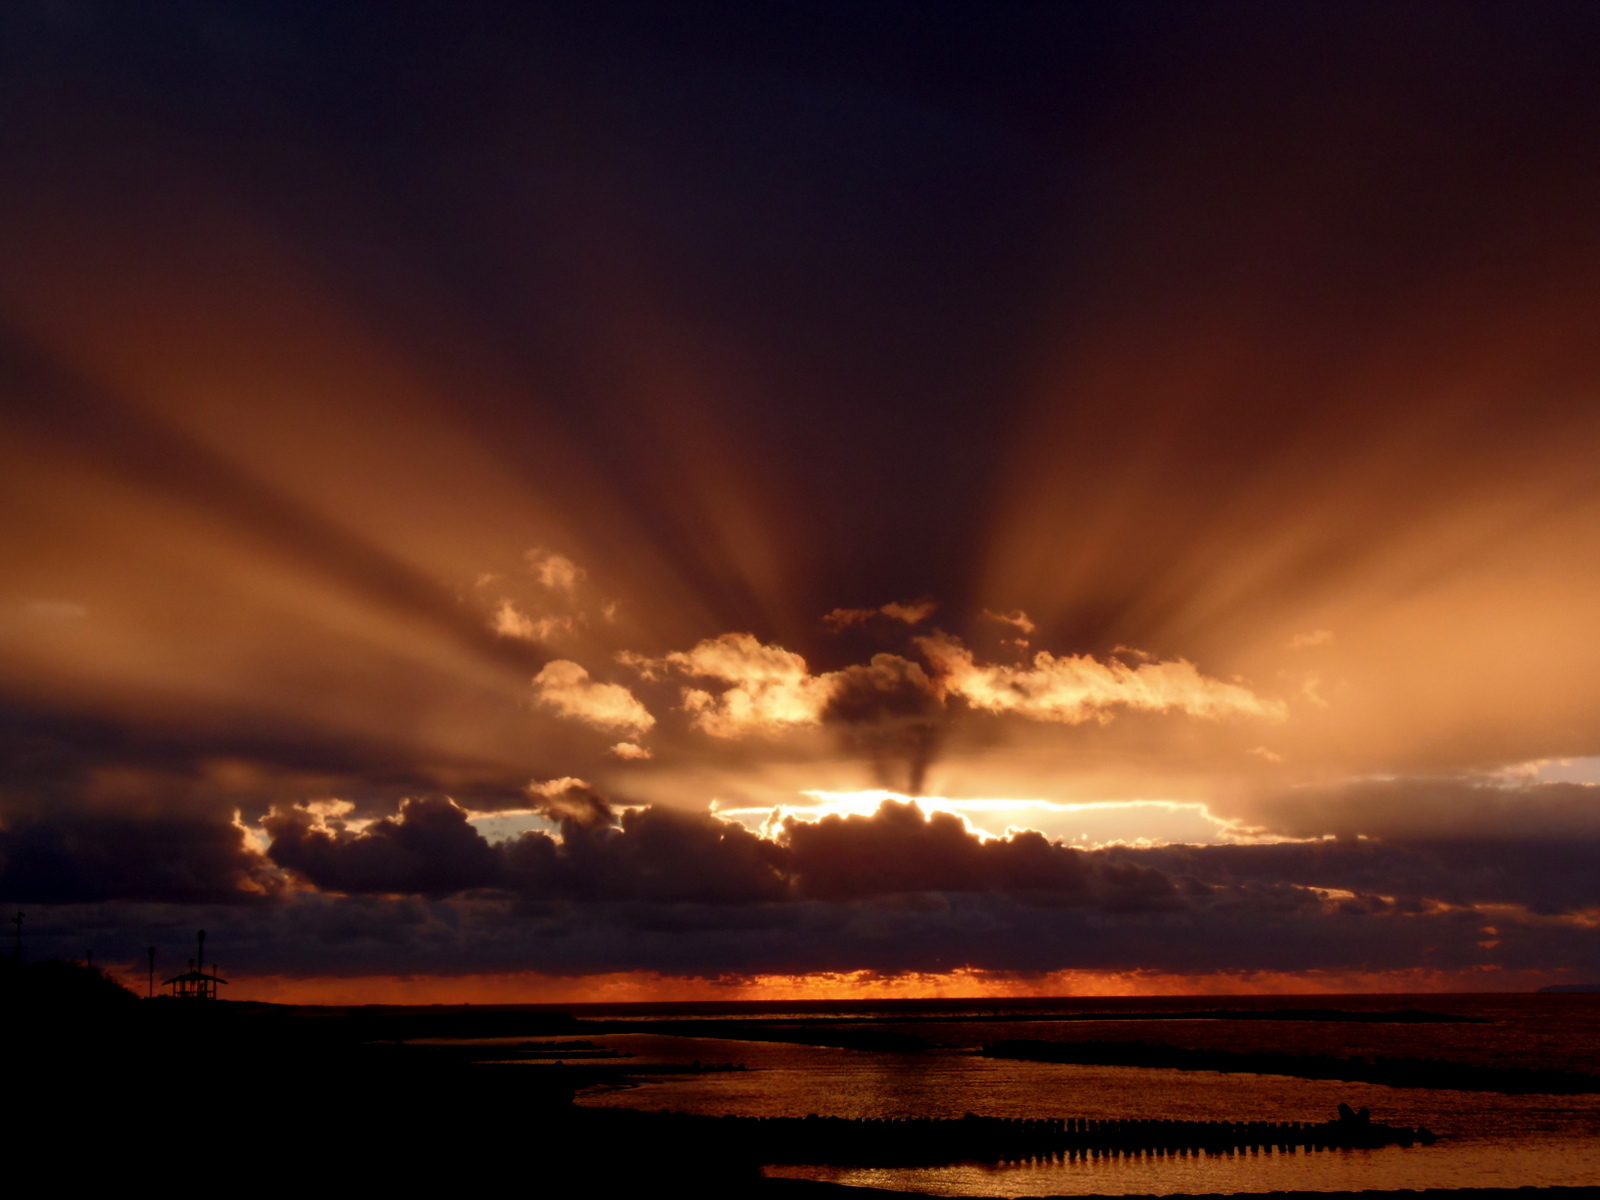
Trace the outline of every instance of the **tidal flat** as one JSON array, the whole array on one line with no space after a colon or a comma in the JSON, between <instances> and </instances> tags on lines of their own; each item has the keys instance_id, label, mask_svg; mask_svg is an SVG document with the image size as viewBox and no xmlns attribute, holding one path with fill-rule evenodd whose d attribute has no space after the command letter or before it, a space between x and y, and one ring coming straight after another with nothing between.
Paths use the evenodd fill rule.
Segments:
<instances>
[{"instance_id":1,"label":"tidal flat","mask_svg":"<svg viewBox=\"0 0 1600 1200\"><path fill-rule=\"evenodd\" d=\"M1184 1050L1354 1058L1403 1056L1484 1069L1600 1070L1600 996L1450 995L1159 1000L945 1001L872 1005L323 1007L149 1001L95 1019L37 1018L30 1038L10 1041L20 1145L76 1155L92 1173L169 1142L172 1114L179 1114L195 1162L228 1175L242 1153L275 1140L284 1163L316 1162L327 1178L444 1179L482 1154L532 1154L545 1180L627 1194L670 1178L712 1196L862 1187L937 1196L1146 1195L1594 1186L1600 1183L1600 1095L1485 1092L1321 1078L990 1057L981 1048L1001 1038L1082 1047L1135 1042ZM1294 1145L1266 1128L1322 1129L1344 1107L1380 1125L1435 1134L1438 1141L1364 1145L1308 1132ZM851 1151L827 1162L829 1140L803 1118L842 1118ZM1073 1142L1038 1132L1091 1128L1135 1132ZM1173 1131L1229 1127L1228 1145ZM903 1152L910 1128L931 1130L912 1159ZM961 1133L927 1153L941 1129ZM998 1134L974 1139L975 1121Z\"/></svg>"}]
</instances>

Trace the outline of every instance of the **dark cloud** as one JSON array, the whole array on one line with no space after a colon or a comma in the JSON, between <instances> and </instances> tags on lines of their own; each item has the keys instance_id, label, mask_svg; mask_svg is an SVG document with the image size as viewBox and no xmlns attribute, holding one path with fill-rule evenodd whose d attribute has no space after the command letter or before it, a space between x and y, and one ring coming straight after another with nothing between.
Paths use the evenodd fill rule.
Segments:
<instances>
[{"instance_id":1,"label":"dark cloud","mask_svg":"<svg viewBox=\"0 0 1600 1200\"><path fill-rule=\"evenodd\" d=\"M1272 796L1246 809L1250 816L1273 830L1292 837L1370 837L1407 841L1418 839L1452 841L1536 839L1553 842L1565 839L1600 840L1600 786L1575 783L1523 783L1513 776L1497 780L1455 777L1369 779L1328 786L1298 788Z\"/></svg>"},{"instance_id":2,"label":"dark cloud","mask_svg":"<svg viewBox=\"0 0 1600 1200\"><path fill-rule=\"evenodd\" d=\"M705 815L654 807L624 811L619 828L563 827L564 838L559 847L542 834L529 833L505 845L505 886L529 900L562 899L661 904L737 905L782 900L787 892L782 849L737 825Z\"/></svg>"},{"instance_id":3,"label":"dark cloud","mask_svg":"<svg viewBox=\"0 0 1600 1200\"><path fill-rule=\"evenodd\" d=\"M1575 850L1563 886L1541 892L1540 846L1505 847L1474 862L1428 847L1356 841L1074 851L1028 831L983 841L952 816L889 801L872 815L786 823L775 842L715 816L657 808L624 808L614 824L569 821L560 840L536 831L490 846L448 800L422 798L355 834L302 808L273 814L272 860L317 886L236 913L198 903L81 903L110 891L75 896L79 904L41 907L40 942L93 935L103 947L203 922L222 955L240 970L298 975L529 970L558 973L644 969L676 974L873 970L887 973L971 967L989 971L1124 970L1363 970L1600 967L1600 934L1584 916L1596 902L1592 875L1580 878Z\"/></svg>"},{"instance_id":4,"label":"dark cloud","mask_svg":"<svg viewBox=\"0 0 1600 1200\"><path fill-rule=\"evenodd\" d=\"M1051 844L1039 833L1025 832L985 843L969 831L957 816L940 812L926 814L916 804L885 801L873 816L827 816L813 823L789 818L782 827L786 858L798 896L827 900L850 900L891 893L1001 891L1017 893L1046 893L1056 898L1089 900L1088 878L1076 851Z\"/></svg>"},{"instance_id":5,"label":"dark cloud","mask_svg":"<svg viewBox=\"0 0 1600 1200\"><path fill-rule=\"evenodd\" d=\"M105 900L160 900L187 903L250 903L270 898L280 882L270 865L250 846L222 781L162 747L129 739L123 731L92 721L49 721L0 710L0 896L22 903L72 903Z\"/></svg>"},{"instance_id":6,"label":"dark cloud","mask_svg":"<svg viewBox=\"0 0 1600 1200\"><path fill-rule=\"evenodd\" d=\"M243 830L224 816L137 813L102 809L14 819L0 827L0 895L19 903L77 903L107 900L156 900L191 904L260 902L269 899L278 885L263 858L246 844Z\"/></svg>"},{"instance_id":7,"label":"dark cloud","mask_svg":"<svg viewBox=\"0 0 1600 1200\"><path fill-rule=\"evenodd\" d=\"M610 827L615 821L615 813L610 803L596 790L582 781L569 778L529 787L529 795L534 811L558 823L569 836L580 831Z\"/></svg>"},{"instance_id":8,"label":"dark cloud","mask_svg":"<svg viewBox=\"0 0 1600 1200\"><path fill-rule=\"evenodd\" d=\"M446 895L497 884L500 864L491 847L469 823L466 812L446 798L429 797L404 801L398 818L382 818L358 833L324 827L308 810L295 807L276 808L262 823L272 840L267 853L278 865L296 871L322 890L356 894L401 894Z\"/></svg>"},{"instance_id":9,"label":"dark cloud","mask_svg":"<svg viewBox=\"0 0 1600 1200\"><path fill-rule=\"evenodd\" d=\"M943 734L946 718L944 702L935 684L920 665L895 654L875 654L868 665L851 665L840 671L821 713L822 722L838 731L851 748L869 758L884 786L905 787L914 795L921 794L926 771Z\"/></svg>"},{"instance_id":10,"label":"dark cloud","mask_svg":"<svg viewBox=\"0 0 1600 1200\"><path fill-rule=\"evenodd\" d=\"M1075 850L1027 830L985 840L952 815L889 800L871 814L786 821L773 840L709 813L615 804L580 780L557 780L523 796L560 827L560 838L536 830L493 845L480 835L463 806L436 794L406 799L393 815L363 820L337 806L280 801L263 823L271 845L258 854L208 776L87 762L53 741L16 742L0 826L0 888L5 896L58 914L93 912L99 939L140 938L120 910L160 912L157 924L232 928L226 952L242 969L311 972L326 956L315 950L297 967L287 947L316 939L362 952L337 969L387 972L473 969L725 971L932 970L961 965L1017 971L1153 966L1174 970L1513 966L1597 961L1590 913L1600 904L1591 789L1570 785L1491 787L1470 781L1386 781L1327 791L1306 830L1381 812L1385 797L1415 789L1460 812L1459 834L1441 838L1437 821L1384 837L1336 836L1282 843ZM217 915L242 903L254 916ZM291 875L315 891L284 887Z\"/></svg>"},{"instance_id":11,"label":"dark cloud","mask_svg":"<svg viewBox=\"0 0 1600 1200\"><path fill-rule=\"evenodd\" d=\"M915 893L840 901L803 900L750 904L549 901L531 905L514 895L480 892L437 901L300 893L281 905L257 908L143 905L42 907L30 913L30 953L80 949L91 936L98 960L134 959L148 943L184 946L201 925L225 970L301 977L530 971L567 975L636 970L699 976L827 971L922 972L959 968L1026 973L1081 970L1235 971L1547 969L1552 962L1579 972L1600 970L1600 934L1576 924L1450 911L1410 912L1374 899L1330 902L1292 886L1213 889L1206 900L1159 912L1112 912L1100 907L1040 905L1000 892Z\"/></svg>"},{"instance_id":12,"label":"dark cloud","mask_svg":"<svg viewBox=\"0 0 1600 1200\"><path fill-rule=\"evenodd\" d=\"M1520 905L1542 914L1574 913L1600 906L1600 875L1594 868L1600 853L1600 839L1424 839L1395 842L1352 838L1310 842L1239 846L1168 846L1141 850L1113 849L1103 852L1112 860L1144 864L1164 872L1184 875L1210 885L1280 885L1349 891L1362 895L1387 897L1413 913L1431 901L1459 905Z\"/></svg>"},{"instance_id":13,"label":"dark cloud","mask_svg":"<svg viewBox=\"0 0 1600 1200\"><path fill-rule=\"evenodd\" d=\"M738 825L709 816L661 808L627 809L615 825L609 805L593 791L578 784L555 793L559 803L545 808L561 820L561 840L535 830L493 846L470 825L467 813L445 798L406 800L397 819L380 819L359 832L336 828L303 806L276 809L264 823L273 840L267 853L278 866L297 872L320 890L353 895L446 895L490 887L510 892L531 903L552 901L739 904L782 899L786 892L781 849Z\"/></svg>"}]
</instances>

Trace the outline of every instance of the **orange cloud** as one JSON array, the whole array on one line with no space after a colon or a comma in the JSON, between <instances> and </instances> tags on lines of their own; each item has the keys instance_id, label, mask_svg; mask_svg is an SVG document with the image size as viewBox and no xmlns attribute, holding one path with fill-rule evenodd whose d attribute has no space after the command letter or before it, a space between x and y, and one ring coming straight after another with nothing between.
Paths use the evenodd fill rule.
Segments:
<instances>
[{"instance_id":1,"label":"orange cloud","mask_svg":"<svg viewBox=\"0 0 1600 1200\"><path fill-rule=\"evenodd\" d=\"M998 622L1011 625L1018 629L1023 635L1030 635L1038 629L1036 624L1021 608L1010 614L997 613L987 609L982 611L985 617Z\"/></svg>"},{"instance_id":2,"label":"orange cloud","mask_svg":"<svg viewBox=\"0 0 1600 1200\"><path fill-rule=\"evenodd\" d=\"M1118 707L1149 712L1180 712L1208 718L1244 715L1283 721L1288 710L1281 701L1259 697L1247 687L1203 676L1188 660L1152 661L1130 666L1114 659L1104 663L1086 655L1055 656L1043 651L1036 654L1031 668L976 664L971 651L950 635L938 634L917 639L917 644L941 674L944 688L977 708L996 713L1014 713L1037 720L1076 724L1091 720L1109 720L1111 710Z\"/></svg>"},{"instance_id":3,"label":"orange cloud","mask_svg":"<svg viewBox=\"0 0 1600 1200\"><path fill-rule=\"evenodd\" d=\"M715 737L731 738L753 733L769 734L818 723L832 686L831 676L812 676L803 657L777 645L765 645L748 633L728 633L701 641L687 652L674 652L655 660L627 654L621 658L648 678L659 678L662 670L673 669L691 677L729 685L717 694L702 688L684 688L683 701L695 727Z\"/></svg>"},{"instance_id":4,"label":"orange cloud","mask_svg":"<svg viewBox=\"0 0 1600 1200\"><path fill-rule=\"evenodd\" d=\"M876 608L836 608L823 617L824 624L832 633L863 624L878 616L885 616L908 625L915 625L924 621L938 609L937 603L932 601L922 601L914 603L890 602Z\"/></svg>"},{"instance_id":5,"label":"orange cloud","mask_svg":"<svg viewBox=\"0 0 1600 1200\"><path fill-rule=\"evenodd\" d=\"M638 699L623 685L592 681L586 669L574 662L557 659L547 664L533 679L533 686L540 701L565 716L605 728L642 732L654 726L655 719Z\"/></svg>"},{"instance_id":6,"label":"orange cloud","mask_svg":"<svg viewBox=\"0 0 1600 1200\"><path fill-rule=\"evenodd\" d=\"M534 573L543 586L551 590L571 594L586 573L568 557L540 548L527 551L525 557L529 570Z\"/></svg>"},{"instance_id":7,"label":"orange cloud","mask_svg":"<svg viewBox=\"0 0 1600 1200\"><path fill-rule=\"evenodd\" d=\"M521 612L509 599L503 599L492 620L491 627L499 636L532 641L544 641L556 634L571 632L572 622L568 618L546 617L534 619Z\"/></svg>"}]
</instances>

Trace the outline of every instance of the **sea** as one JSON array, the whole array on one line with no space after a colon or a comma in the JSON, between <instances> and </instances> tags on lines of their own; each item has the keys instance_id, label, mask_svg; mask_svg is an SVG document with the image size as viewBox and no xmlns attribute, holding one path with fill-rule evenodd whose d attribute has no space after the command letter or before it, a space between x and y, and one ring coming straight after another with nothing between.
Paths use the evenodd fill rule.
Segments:
<instances>
[{"instance_id":1,"label":"sea","mask_svg":"<svg viewBox=\"0 0 1600 1200\"><path fill-rule=\"evenodd\" d=\"M1550 1067L1600 1074L1600 995L1429 995L939 1001L862 1004L629 1005L580 1011L587 1040L626 1055L627 1078L580 1092L577 1104L718 1115L885 1117L1064 1117L1319 1122L1334 1118L1338 1104L1370 1108L1374 1122L1431 1129L1436 1144L1376 1149L1039 1159L1017 1163L878 1168L772 1165L767 1174L948 1196L996 1197L1600 1185L1600 1095L1520 1095L1376 1085L1270 1075L1056 1064L984 1058L982 1043L1002 1039L1135 1039L1184 1047L1373 1056L1431 1057L1482 1066ZM911 1033L932 1045L923 1051L896 1053L712 1036L605 1031L605 1025L654 1017L691 1022L759 1019L774 1026L827 1018L831 1028ZM1477 1019L1475 1023L1238 1019L1216 1013L1327 1009L1371 1015L1410 1009ZM650 1069L696 1063L742 1065L746 1070L652 1074Z\"/></svg>"}]
</instances>

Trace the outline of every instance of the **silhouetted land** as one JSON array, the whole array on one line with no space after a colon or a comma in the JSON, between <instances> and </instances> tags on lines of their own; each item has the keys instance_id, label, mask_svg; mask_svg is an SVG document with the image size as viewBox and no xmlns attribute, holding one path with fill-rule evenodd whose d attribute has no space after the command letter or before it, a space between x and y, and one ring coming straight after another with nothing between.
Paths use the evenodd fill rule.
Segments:
<instances>
[{"instance_id":1,"label":"silhouetted land","mask_svg":"<svg viewBox=\"0 0 1600 1200\"><path fill-rule=\"evenodd\" d=\"M652 1196L669 1187L699 1196L812 1197L894 1194L799 1180L761 1179L763 1163L886 1165L1071 1156L1281 1152L1278 1147L1364 1145L1426 1140L1420 1132L1350 1119L1307 1125L1217 1122L1050 1120L884 1120L719 1118L573 1106L574 1092L595 1083L617 1081L629 1066L599 1057L605 1048L574 1034L619 1026L579 1021L565 1013L471 1009L321 1009L222 1001L137 1000L101 974L75 964L40 964L0 975L7 1141L16 1170L33 1161L69 1171L78 1184L125 1186L131 1172L163 1178L231 1179L250 1155L267 1155L273 1175L313 1190L458 1188L480 1156L524 1148L538 1161L533 1180L541 1194ZM673 1022L702 1037L752 1036L747 1022ZM407 1045L407 1038L523 1038L493 1046ZM864 1031L858 1024L819 1029L827 1038ZM695 1064L683 1070L722 1070L737 1064ZM1444 1193L1463 1200L1511 1193ZM782 1040L817 1030L775 1029ZM486 1059L545 1059L536 1066Z\"/></svg>"},{"instance_id":2,"label":"silhouetted land","mask_svg":"<svg viewBox=\"0 0 1600 1200\"><path fill-rule=\"evenodd\" d=\"M55 1013L88 1011L97 1012L137 1002L138 998L97 968L72 961L48 960L18 965L10 957L0 959L0 1003L5 1009Z\"/></svg>"},{"instance_id":3,"label":"silhouetted land","mask_svg":"<svg viewBox=\"0 0 1600 1200\"><path fill-rule=\"evenodd\" d=\"M1202 1193L1120 1194L1115 1197L1088 1195L1034 1197L1029 1200L1418 1200L1425 1197L1434 1200L1563 1200L1593 1196L1593 1187L1550 1187L1433 1189L1411 1190L1310 1191L1292 1190L1261 1193ZM927 1193L849 1187L800 1179L772 1179L764 1181L758 1195L765 1200L890 1200L897 1197L927 1199ZM954 1197L946 1200L994 1200L986 1197Z\"/></svg>"},{"instance_id":4,"label":"silhouetted land","mask_svg":"<svg viewBox=\"0 0 1600 1200\"><path fill-rule=\"evenodd\" d=\"M1582 1072L1532 1068L1477 1066L1430 1058L1378 1056L1373 1059L1317 1054L1296 1054L1273 1051L1232 1051L1185 1048L1141 1041L1068 1041L1009 1040L985 1044L982 1052L989 1057L1069 1064L1283 1075L1311 1079L1369 1083L1401 1087L1434 1088L1519 1094L1579 1094L1600 1092L1600 1076Z\"/></svg>"}]
</instances>

